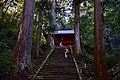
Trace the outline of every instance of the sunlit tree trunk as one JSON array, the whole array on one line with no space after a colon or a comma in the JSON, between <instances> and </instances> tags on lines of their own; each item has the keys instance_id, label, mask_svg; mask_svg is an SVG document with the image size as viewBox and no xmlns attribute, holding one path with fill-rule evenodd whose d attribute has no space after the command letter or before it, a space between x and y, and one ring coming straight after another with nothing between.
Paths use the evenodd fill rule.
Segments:
<instances>
[{"instance_id":1,"label":"sunlit tree trunk","mask_svg":"<svg viewBox=\"0 0 120 80\"><path fill-rule=\"evenodd\" d=\"M40 48L41 35L41 31L43 22L44 10L44 0L41 1L41 0L40 1L40 5L39 18L38 28L37 41L37 56L39 56Z\"/></svg>"},{"instance_id":2,"label":"sunlit tree trunk","mask_svg":"<svg viewBox=\"0 0 120 80\"><path fill-rule=\"evenodd\" d=\"M74 7L74 26L75 38L75 42L76 50L77 54L80 54L81 56L82 51L81 51L80 38L80 11L79 13L80 9L80 2L76 0L73 1Z\"/></svg>"},{"instance_id":3,"label":"sunlit tree trunk","mask_svg":"<svg viewBox=\"0 0 120 80\"><path fill-rule=\"evenodd\" d=\"M94 3L94 25L95 23L94 32L94 64L95 62L94 69L94 80L107 80L107 69L105 55L105 50L104 41L104 37L102 25L103 24L102 19L102 8L100 0L95 0Z\"/></svg>"},{"instance_id":4,"label":"sunlit tree trunk","mask_svg":"<svg viewBox=\"0 0 120 80\"><path fill-rule=\"evenodd\" d=\"M20 26L20 30L17 41L14 55L14 67L16 70L20 70L22 71L26 69L27 67L28 69L28 66L31 60L31 55L32 41L32 32L34 17L35 0L25 0L24 2L24 6L22 14L21 22Z\"/></svg>"}]
</instances>

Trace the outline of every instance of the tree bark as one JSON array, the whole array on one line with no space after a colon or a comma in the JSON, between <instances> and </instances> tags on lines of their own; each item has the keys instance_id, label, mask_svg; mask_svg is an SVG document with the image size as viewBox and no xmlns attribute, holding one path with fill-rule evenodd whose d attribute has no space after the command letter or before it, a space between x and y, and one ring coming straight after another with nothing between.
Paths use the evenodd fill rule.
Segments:
<instances>
[{"instance_id":1,"label":"tree bark","mask_svg":"<svg viewBox=\"0 0 120 80\"><path fill-rule=\"evenodd\" d=\"M55 13L56 5L56 0L52 0L51 12L52 18L52 24L55 24L56 20L56 11Z\"/></svg>"},{"instance_id":2,"label":"tree bark","mask_svg":"<svg viewBox=\"0 0 120 80\"><path fill-rule=\"evenodd\" d=\"M25 0L24 2L24 6L21 20L20 29L20 30L17 41L14 55L14 68L22 71L26 69L24 68L27 68L31 60L31 55L32 41L32 31L34 19L34 12L35 4L35 0Z\"/></svg>"},{"instance_id":3,"label":"tree bark","mask_svg":"<svg viewBox=\"0 0 120 80\"><path fill-rule=\"evenodd\" d=\"M104 37L102 25L103 24L102 19L102 7L100 1L101 0L95 0L94 3L94 25L95 23L94 32L94 65L95 63L94 68L94 80L107 80L107 69L105 56L105 52Z\"/></svg>"},{"instance_id":4,"label":"tree bark","mask_svg":"<svg viewBox=\"0 0 120 80\"><path fill-rule=\"evenodd\" d=\"M80 9L80 3L76 3L78 2L74 0L73 4L74 2L74 15L75 13L74 20L74 26L75 38L75 42L76 50L77 54L81 54L80 55L82 54L80 42L80 11L79 13Z\"/></svg>"},{"instance_id":5,"label":"tree bark","mask_svg":"<svg viewBox=\"0 0 120 80\"><path fill-rule=\"evenodd\" d=\"M40 48L41 35L41 31L43 22L44 10L44 0L42 0L42 2L40 4L39 19L38 28L37 43L37 58L39 56ZM41 0L40 0L40 1L41 1Z\"/></svg>"},{"instance_id":6,"label":"tree bark","mask_svg":"<svg viewBox=\"0 0 120 80\"><path fill-rule=\"evenodd\" d=\"M47 41L47 43L50 47L51 39L51 33L48 29Z\"/></svg>"},{"instance_id":7,"label":"tree bark","mask_svg":"<svg viewBox=\"0 0 120 80\"><path fill-rule=\"evenodd\" d=\"M52 18L51 25L54 26L55 26L56 19L56 15L55 11L56 7L56 0L52 0L51 5L51 14ZM49 29L48 32L48 38L47 36L48 45L53 46L55 44L51 42L55 42L51 40L53 39L51 38L52 36L51 37L52 33Z\"/></svg>"}]
</instances>

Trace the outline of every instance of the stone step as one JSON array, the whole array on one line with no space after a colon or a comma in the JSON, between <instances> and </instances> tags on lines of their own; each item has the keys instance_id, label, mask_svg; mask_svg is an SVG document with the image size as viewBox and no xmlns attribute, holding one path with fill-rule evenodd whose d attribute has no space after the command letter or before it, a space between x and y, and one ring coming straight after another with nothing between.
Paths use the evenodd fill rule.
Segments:
<instances>
[{"instance_id":1,"label":"stone step","mask_svg":"<svg viewBox=\"0 0 120 80\"><path fill-rule=\"evenodd\" d=\"M54 52L51 54L43 67L37 75L35 79L36 80L79 80L79 79L76 68L75 67L74 60L73 62L72 57L69 57L69 59L65 59L64 54L64 48L55 48Z\"/></svg>"}]
</instances>

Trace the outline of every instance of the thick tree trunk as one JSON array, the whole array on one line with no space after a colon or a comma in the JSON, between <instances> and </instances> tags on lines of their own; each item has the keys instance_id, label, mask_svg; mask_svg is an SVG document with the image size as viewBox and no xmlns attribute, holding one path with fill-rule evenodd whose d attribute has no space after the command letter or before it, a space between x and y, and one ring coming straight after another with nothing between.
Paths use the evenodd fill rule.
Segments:
<instances>
[{"instance_id":1,"label":"thick tree trunk","mask_svg":"<svg viewBox=\"0 0 120 80\"><path fill-rule=\"evenodd\" d=\"M47 39L47 43L50 47L51 39L51 33L52 32L48 31Z\"/></svg>"},{"instance_id":2,"label":"thick tree trunk","mask_svg":"<svg viewBox=\"0 0 120 80\"><path fill-rule=\"evenodd\" d=\"M101 0L95 0L94 5L94 21L95 25L94 30L94 61L95 65L93 66L95 66L94 71L94 80L107 80L107 69L105 57L105 53L104 38L102 24L102 7L100 1Z\"/></svg>"},{"instance_id":3,"label":"thick tree trunk","mask_svg":"<svg viewBox=\"0 0 120 80\"><path fill-rule=\"evenodd\" d=\"M56 7L56 0L52 0L51 12L52 18L52 24L55 24L56 20L56 15L55 11Z\"/></svg>"},{"instance_id":4,"label":"thick tree trunk","mask_svg":"<svg viewBox=\"0 0 120 80\"><path fill-rule=\"evenodd\" d=\"M26 69L24 68L27 68L31 60L31 55L32 41L32 32L34 17L35 0L25 0L24 5L22 16L20 28L20 30L17 41L15 50L14 59L14 68L19 70L23 70L22 71Z\"/></svg>"},{"instance_id":5,"label":"thick tree trunk","mask_svg":"<svg viewBox=\"0 0 120 80\"><path fill-rule=\"evenodd\" d=\"M37 58L39 56L40 48L41 35L41 31L43 22L44 10L44 1L42 0L42 3L40 3L40 5L39 18L38 29L37 42ZM39 1L41 2L41 0Z\"/></svg>"},{"instance_id":6,"label":"thick tree trunk","mask_svg":"<svg viewBox=\"0 0 120 80\"><path fill-rule=\"evenodd\" d=\"M56 15L55 11L56 7L56 0L52 0L51 5L51 12L52 20L50 25L53 25L54 27L56 20ZM48 35L47 39L48 41L48 45L52 46L51 47L55 44L51 42L55 42L51 40L53 39L51 38L52 36L51 37L52 33L49 29L48 31Z\"/></svg>"},{"instance_id":7,"label":"thick tree trunk","mask_svg":"<svg viewBox=\"0 0 120 80\"><path fill-rule=\"evenodd\" d=\"M76 2L74 2L74 14L75 12L74 21L74 28L75 36L75 40L76 50L77 54L81 54L80 55L82 54L80 42L80 11L79 13L80 8L80 4Z\"/></svg>"}]
</instances>

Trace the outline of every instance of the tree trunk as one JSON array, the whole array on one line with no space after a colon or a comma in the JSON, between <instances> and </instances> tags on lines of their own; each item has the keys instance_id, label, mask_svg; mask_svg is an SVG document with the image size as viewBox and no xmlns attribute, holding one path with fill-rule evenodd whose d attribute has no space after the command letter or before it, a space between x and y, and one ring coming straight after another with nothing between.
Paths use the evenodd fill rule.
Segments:
<instances>
[{"instance_id":1,"label":"tree trunk","mask_svg":"<svg viewBox=\"0 0 120 80\"><path fill-rule=\"evenodd\" d=\"M47 39L47 43L50 47L51 39L51 33L52 32L48 31Z\"/></svg>"},{"instance_id":2,"label":"tree trunk","mask_svg":"<svg viewBox=\"0 0 120 80\"><path fill-rule=\"evenodd\" d=\"M56 20L56 15L55 11L56 7L56 0L52 0L51 12L52 18L52 24L55 24Z\"/></svg>"},{"instance_id":3,"label":"tree trunk","mask_svg":"<svg viewBox=\"0 0 120 80\"><path fill-rule=\"evenodd\" d=\"M52 0L51 4L52 2L51 7L51 14L52 18L51 25L54 26L55 26L56 19L56 15L55 11L56 7L56 0ZM48 45L52 46L53 45L55 44L51 42L55 42L51 40L53 39L51 38L52 36L51 37L52 33L49 29L48 31L48 35L47 39L48 41Z\"/></svg>"},{"instance_id":4,"label":"tree trunk","mask_svg":"<svg viewBox=\"0 0 120 80\"><path fill-rule=\"evenodd\" d=\"M95 65L94 70L94 80L107 80L107 69L105 55L105 50L104 41L104 37L102 25L102 7L100 1L101 0L95 0L94 5L94 25L95 23L94 32L94 61Z\"/></svg>"},{"instance_id":5,"label":"tree trunk","mask_svg":"<svg viewBox=\"0 0 120 80\"><path fill-rule=\"evenodd\" d=\"M37 58L39 56L40 48L41 35L41 31L43 22L44 10L44 1L42 0L42 3L41 0L39 1L41 2L40 5L39 18L38 29L37 42Z\"/></svg>"},{"instance_id":6,"label":"tree trunk","mask_svg":"<svg viewBox=\"0 0 120 80\"><path fill-rule=\"evenodd\" d=\"M75 13L74 20L74 26L75 38L75 42L76 50L77 54L81 54L80 55L82 54L80 42L80 11L79 13L80 7L80 3L78 3L74 1L74 15Z\"/></svg>"},{"instance_id":7,"label":"tree trunk","mask_svg":"<svg viewBox=\"0 0 120 80\"><path fill-rule=\"evenodd\" d=\"M17 41L14 55L14 67L17 71L20 70L22 71L26 69L24 68L27 68L31 60L31 55L32 41L32 32L34 17L35 0L25 0L24 2L24 6L21 20L20 29L20 30Z\"/></svg>"}]
</instances>

